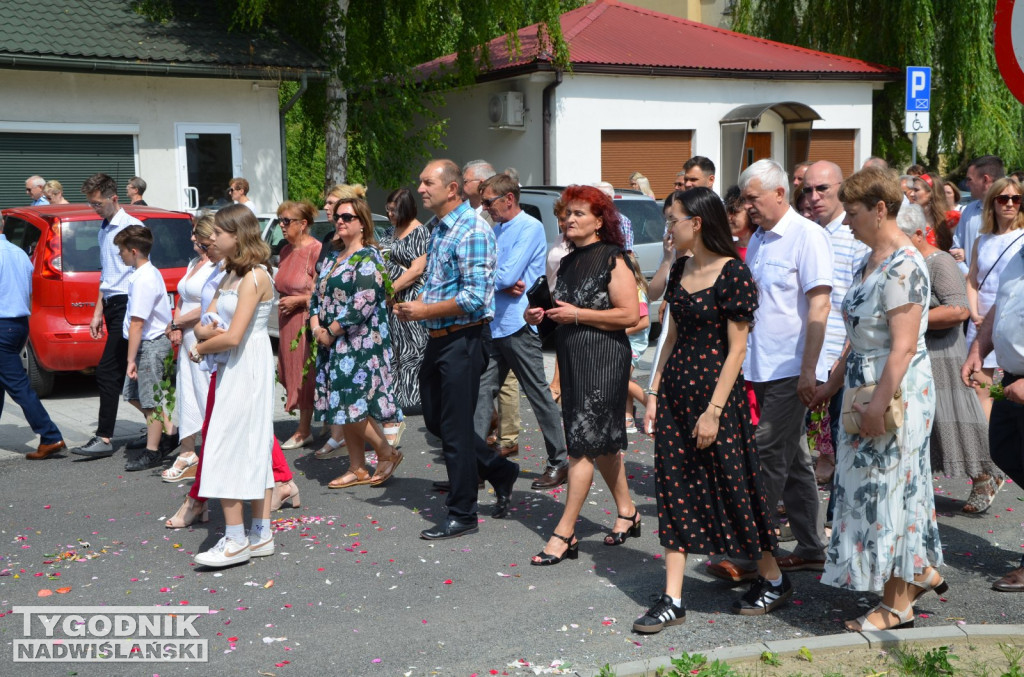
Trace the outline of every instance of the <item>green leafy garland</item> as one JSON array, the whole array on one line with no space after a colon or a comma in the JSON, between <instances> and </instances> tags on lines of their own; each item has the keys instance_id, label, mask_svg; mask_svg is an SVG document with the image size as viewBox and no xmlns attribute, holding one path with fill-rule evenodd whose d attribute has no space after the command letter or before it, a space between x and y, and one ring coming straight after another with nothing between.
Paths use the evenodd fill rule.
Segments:
<instances>
[{"instance_id":1,"label":"green leafy garland","mask_svg":"<svg viewBox=\"0 0 1024 677\"><path fill-rule=\"evenodd\" d=\"M176 362L174 353L172 349L163 360L163 372L162 379L153 386L154 399L157 404L147 421L149 423L159 420L164 421L164 431L170 435L172 427L172 414L176 405Z\"/></svg>"}]
</instances>

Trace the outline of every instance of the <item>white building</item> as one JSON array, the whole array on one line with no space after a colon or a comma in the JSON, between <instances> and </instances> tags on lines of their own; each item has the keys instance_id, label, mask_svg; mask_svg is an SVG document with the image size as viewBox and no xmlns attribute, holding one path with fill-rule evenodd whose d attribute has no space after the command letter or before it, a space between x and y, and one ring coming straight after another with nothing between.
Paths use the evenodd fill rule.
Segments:
<instances>
[{"instance_id":1,"label":"white building","mask_svg":"<svg viewBox=\"0 0 1024 677\"><path fill-rule=\"evenodd\" d=\"M499 170L511 165L519 170L522 185L563 185L604 180L627 187L629 174L638 170L649 178L658 198L667 194L684 161L695 154L710 158L718 169L717 189L723 191L750 162L767 156L782 161L788 169L804 159L831 159L849 174L871 155L872 91L901 76L900 71L866 62L764 40L609 0L600 0L561 16L561 29L569 47L573 72L561 73L538 38L537 25L519 30L520 54L511 53L503 37L490 42L492 66L472 86L448 92L440 115L449 119L445 148L435 153L461 162L484 157ZM454 54L421 66L425 74L453 66Z\"/></svg>"},{"instance_id":2,"label":"white building","mask_svg":"<svg viewBox=\"0 0 1024 677\"><path fill-rule=\"evenodd\" d=\"M160 23L138 14L124 0L56 0L43 8L4 2L0 16L0 206L25 205L24 180L33 173L62 182L67 200L81 203L80 187L85 177L102 170L117 179L122 202L128 178L138 174L149 184L144 199L152 206L185 210L225 200L229 178L243 176L251 183L250 197L261 211L274 210L283 198L280 81L323 77L325 73L316 58L277 34L260 38L228 30L214 3L195 3L196 15Z\"/></svg>"}]
</instances>

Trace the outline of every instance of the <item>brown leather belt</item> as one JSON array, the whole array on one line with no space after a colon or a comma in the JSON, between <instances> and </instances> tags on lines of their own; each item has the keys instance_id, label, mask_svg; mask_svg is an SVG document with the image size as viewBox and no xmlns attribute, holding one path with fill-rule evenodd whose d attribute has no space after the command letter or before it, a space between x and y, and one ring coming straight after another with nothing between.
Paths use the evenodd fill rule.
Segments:
<instances>
[{"instance_id":1,"label":"brown leather belt","mask_svg":"<svg viewBox=\"0 0 1024 677\"><path fill-rule=\"evenodd\" d=\"M481 320L471 323L451 325L447 327L438 329L428 330L428 334L430 338L438 338L446 336L471 327L487 324L490 320Z\"/></svg>"}]
</instances>

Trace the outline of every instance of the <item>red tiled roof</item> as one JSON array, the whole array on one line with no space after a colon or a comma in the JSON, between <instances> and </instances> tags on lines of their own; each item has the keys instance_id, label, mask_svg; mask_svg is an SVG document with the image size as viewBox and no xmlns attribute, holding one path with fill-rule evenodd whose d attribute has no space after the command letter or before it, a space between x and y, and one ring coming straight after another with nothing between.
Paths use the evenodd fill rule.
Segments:
<instances>
[{"instance_id":1,"label":"red tiled roof","mask_svg":"<svg viewBox=\"0 0 1024 677\"><path fill-rule=\"evenodd\" d=\"M650 74L778 76L798 78L890 80L900 74L896 69L855 59L762 39L610 0L597 0L593 3L561 15L560 22L574 70L635 72L643 68ZM552 63L550 51L538 49L538 23L517 31L522 50L513 54L504 36L489 42L491 77L506 75L505 71ZM421 71L426 73L449 69L454 66L456 55L452 54L421 65Z\"/></svg>"}]
</instances>

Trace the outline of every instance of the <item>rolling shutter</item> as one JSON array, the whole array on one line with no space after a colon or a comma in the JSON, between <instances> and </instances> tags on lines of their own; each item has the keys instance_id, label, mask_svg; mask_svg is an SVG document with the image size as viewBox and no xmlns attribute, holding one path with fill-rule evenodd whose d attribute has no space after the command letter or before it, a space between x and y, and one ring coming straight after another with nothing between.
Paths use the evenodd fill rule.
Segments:
<instances>
[{"instance_id":1,"label":"rolling shutter","mask_svg":"<svg viewBox=\"0 0 1024 677\"><path fill-rule=\"evenodd\" d=\"M97 172L107 173L116 180L120 192L135 173L135 156L133 135L128 134L0 133L0 207L29 205L24 188L25 178L37 174L48 180L55 179L62 184L65 198L70 202L84 203L85 197L79 192L85 179Z\"/></svg>"},{"instance_id":2,"label":"rolling shutter","mask_svg":"<svg viewBox=\"0 0 1024 677\"><path fill-rule=\"evenodd\" d=\"M629 188L629 176L637 170L649 179L652 188L657 198L664 198L674 190L674 180L686 161L691 157L692 130L601 130L601 178L618 188Z\"/></svg>"},{"instance_id":3,"label":"rolling shutter","mask_svg":"<svg viewBox=\"0 0 1024 677\"><path fill-rule=\"evenodd\" d=\"M807 158L811 162L825 160L833 162L841 168L844 177L848 177L856 171L854 152L856 130L822 130L814 129L811 133L810 146Z\"/></svg>"}]
</instances>

